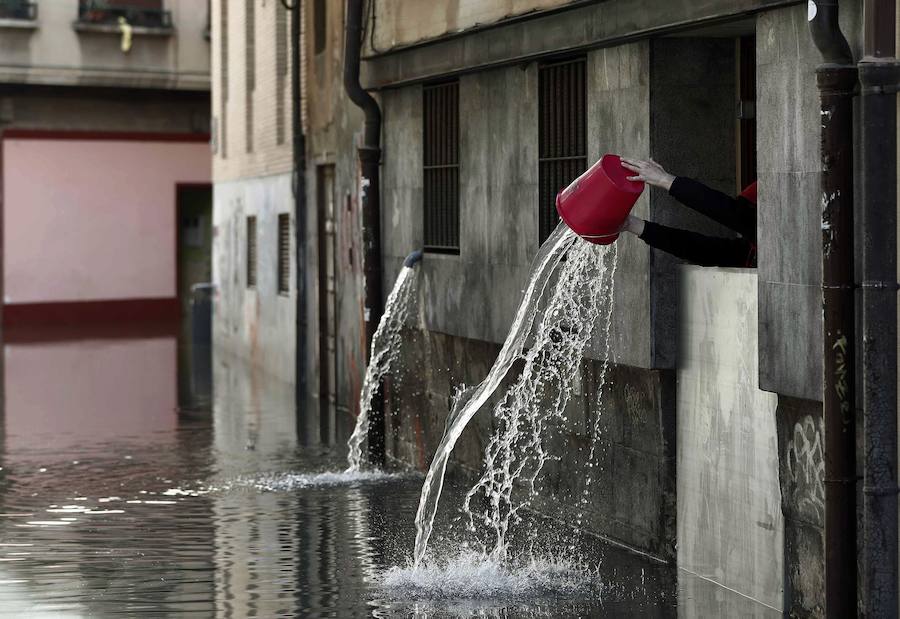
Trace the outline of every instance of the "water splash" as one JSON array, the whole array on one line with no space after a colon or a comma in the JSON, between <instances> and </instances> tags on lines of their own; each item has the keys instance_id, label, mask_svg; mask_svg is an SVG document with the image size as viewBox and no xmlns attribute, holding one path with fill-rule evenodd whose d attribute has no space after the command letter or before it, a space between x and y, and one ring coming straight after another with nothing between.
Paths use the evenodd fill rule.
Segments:
<instances>
[{"instance_id":1,"label":"water splash","mask_svg":"<svg viewBox=\"0 0 900 619\"><path fill-rule=\"evenodd\" d=\"M558 558L537 558L531 557L510 561L486 560L479 552L465 551L439 561L428 562L417 567L410 565L388 569L380 578L380 588L391 597L418 600L457 600L476 599L480 601L538 598L543 596L564 597L598 593L602 586L598 569L575 561Z\"/></svg>"},{"instance_id":2,"label":"water splash","mask_svg":"<svg viewBox=\"0 0 900 619\"><path fill-rule=\"evenodd\" d=\"M386 303L385 308L372 342L370 358L360 395L359 412L354 430L348 442L348 473L359 472L365 464L363 446L368 436L373 397L382 380L392 369L399 355L402 341L402 331L408 317L416 286L413 267L403 266Z\"/></svg>"},{"instance_id":3,"label":"water splash","mask_svg":"<svg viewBox=\"0 0 900 619\"><path fill-rule=\"evenodd\" d=\"M577 239L576 234L561 223L542 246L532 266L532 275L512 324L510 331L496 361L487 376L480 384L457 397L448 418L446 428L424 482L415 521L417 530L413 564L418 567L424 556L432 530L443 486L448 459L464 429L477 411L487 402L516 361L520 359L538 312L540 300L562 258ZM561 279L562 288L572 284Z\"/></svg>"},{"instance_id":4,"label":"water splash","mask_svg":"<svg viewBox=\"0 0 900 619\"><path fill-rule=\"evenodd\" d=\"M533 345L522 355L523 369L493 411L495 430L485 450L483 475L465 496L463 508L468 518L468 530L476 534L480 525L488 532L481 548L485 555L500 562L506 559L510 529L521 522L519 514L539 493L537 482L545 464L558 457L548 451L546 443L553 430L564 427L566 407L571 398L585 351L593 339L598 323L603 325L603 341L608 342L608 328L611 311L613 278L617 257L615 246L604 247L578 241L569 252L535 330ZM593 440L588 465L593 465ZM595 439L600 430L595 423ZM601 384L606 379L604 369Z\"/></svg>"}]
</instances>

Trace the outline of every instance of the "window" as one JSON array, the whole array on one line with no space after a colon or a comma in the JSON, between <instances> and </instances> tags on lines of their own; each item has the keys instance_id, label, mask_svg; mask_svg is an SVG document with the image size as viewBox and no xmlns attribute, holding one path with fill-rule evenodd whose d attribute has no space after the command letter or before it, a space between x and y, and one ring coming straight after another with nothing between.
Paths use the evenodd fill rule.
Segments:
<instances>
[{"instance_id":1,"label":"window","mask_svg":"<svg viewBox=\"0 0 900 619\"><path fill-rule=\"evenodd\" d=\"M9 19L33 21L37 19L37 6L34 2L23 0L0 0L0 19Z\"/></svg>"},{"instance_id":2,"label":"window","mask_svg":"<svg viewBox=\"0 0 900 619\"><path fill-rule=\"evenodd\" d=\"M327 14L326 12L327 0L315 0L313 9L314 13L313 17L314 23L314 50L316 54L324 52L326 47L327 39Z\"/></svg>"},{"instance_id":3,"label":"window","mask_svg":"<svg viewBox=\"0 0 900 619\"><path fill-rule=\"evenodd\" d=\"M276 142L279 146L285 143L286 137L285 92L288 69L288 29L287 10L283 2L279 0L275 4L276 16L275 22L276 68L276 88L275 97L276 119Z\"/></svg>"},{"instance_id":4,"label":"window","mask_svg":"<svg viewBox=\"0 0 900 619\"><path fill-rule=\"evenodd\" d=\"M218 150L223 159L227 157L227 137L228 117L227 113L228 101L229 78L228 65L228 2L223 0L220 4L220 38L219 63L221 71L220 104L220 120L217 126Z\"/></svg>"},{"instance_id":5,"label":"window","mask_svg":"<svg viewBox=\"0 0 900 619\"><path fill-rule=\"evenodd\" d=\"M247 244L247 288L255 288L257 283L257 222L255 216L250 216L246 218Z\"/></svg>"},{"instance_id":6,"label":"window","mask_svg":"<svg viewBox=\"0 0 900 619\"><path fill-rule=\"evenodd\" d=\"M756 152L756 116L755 112L756 94L756 41L755 36L746 36L737 40L738 66L738 122L737 157L738 167L737 172L738 186L737 191L741 191L745 187L757 179Z\"/></svg>"},{"instance_id":7,"label":"window","mask_svg":"<svg viewBox=\"0 0 900 619\"><path fill-rule=\"evenodd\" d=\"M118 24L119 18L124 18L130 25L139 27L168 29L172 28L171 12L163 9L163 0L80 0L78 21L83 24Z\"/></svg>"},{"instance_id":8,"label":"window","mask_svg":"<svg viewBox=\"0 0 900 619\"><path fill-rule=\"evenodd\" d=\"M253 152L253 138L254 130L253 125L254 115L253 111L254 93L256 84L255 23L255 0L246 0L245 27L245 118L246 153Z\"/></svg>"},{"instance_id":9,"label":"window","mask_svg":"<svg viewBox=\"0 0 900 619\"><path fill-rule=\"evenodd\" d=\"M278 214L278 262L277 271L278 293L287 295L290 291L290 237L291 231L289 214Z\"/></svg>"},{"instance_id":10,"label":"window","mask_svg":"<svg viewBox=\"0 0 900 619\"><path fill-rule=\"evenodd\" d=\"M459 81L454 81L425 86L423 92L423 150L424 242L426 250L441 253L459 253L460 246L459 201Z\"/></svg>"},{"instance_id":11,"label":"window","mask_svg":"<svg viewBox=\"0 0 900 619\"><path fill-rule=\"evenodd\" d=\"M543 243L560 221L555 206L556 195L587 169L586 135L586 58L581 57L560 62L546 63L539 68L539 242Z\"/></svg>"}]
</instances>

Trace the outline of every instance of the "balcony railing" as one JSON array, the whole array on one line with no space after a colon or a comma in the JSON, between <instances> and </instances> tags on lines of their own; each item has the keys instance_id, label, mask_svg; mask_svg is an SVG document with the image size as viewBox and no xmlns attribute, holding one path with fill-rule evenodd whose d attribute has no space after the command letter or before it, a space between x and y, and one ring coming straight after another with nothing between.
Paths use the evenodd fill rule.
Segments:
<instances>
[{"instance_id":1,"label":"balcony railing","mask_svg":"<svg viewBox=\"0 0 900 619\"><path fill-rule=\"evenodd\" d=\"M35 21L37 18L37 6L34 2L23 0L0 0L0 19Z\"/></svg>"},{"instance_id":2,"label":"balcony railing","mask_svg":"<svg viewBox=\"0 0 900 619\"><path fill-rule=\"evenodd\" d=\"M171 12L167 10L155 9L138 6L128 6L127 3L119 2L113 4L105 2L88 0L80 2L78 23L82 24L95 25L117 25L120 18L124 18L131 26L137 27L161 29L172 29L172 24Z\"/></svg>"}]
</instances>

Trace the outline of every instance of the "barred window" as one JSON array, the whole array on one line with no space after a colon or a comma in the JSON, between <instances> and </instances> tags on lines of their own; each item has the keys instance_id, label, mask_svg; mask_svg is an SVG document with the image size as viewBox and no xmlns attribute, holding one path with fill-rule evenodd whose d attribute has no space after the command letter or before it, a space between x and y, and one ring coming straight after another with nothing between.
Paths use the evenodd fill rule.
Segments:
<instances>
[{"instance_id":1,"label":"barred window","mask_svg":"<svg viewBox=\"0 0 900 619\"><path fill-rule=\"evenodd\" d=\"M290 235L291 231L289 214L278 214L278 259L277 272L278 292L281 294L288 294L290 290Z\"/></svg>"},{"instance_id":2,"label":"barred window","mask_svg":"<svg viewBox=\"0 0 900 619\"><path fill-rule=\"evenodd\" d=\"M247 260L246 267L247 271L246 275L247 285L248 288L255 288L257 281L257 221L255 216L249 216L246 220L247 244Z\"/></svg>"},{"instance_id":3,"label":"barred window","mask_svg":"<svg viewBox=\"0 0 900 619\"><path fill-rule=\"evenodd\" d=\"M256 31L255 8L255 0L246 0L245 27L245 119L246 153L253 153L254 145L253 141L254 133L254 93L256 86L256 46L255 35Z\"/></svg>"},{"instance_id":4,"label":"barred window","mask_svg":"<svg viewBox=\"0 0 900 619\"><path fill-rule=\"evenodd\" d=\"M586 60L584 56L559 62L546 63L539 67L539 242L543 243L560 221L555 206L556 195L587 169L586 136Z\"/></svg>"},{"instance_id":5,"label":"barred window","mask_svg":"<svg viewBox=\"0 0 900 619\"><path fill-rule=\"evenodd\" d=\"M424 243L426 251L458 254L460 247L459 198L459 87L458 80L425 86L423 90L423 149Z\"/></svg>"}]
</instances>

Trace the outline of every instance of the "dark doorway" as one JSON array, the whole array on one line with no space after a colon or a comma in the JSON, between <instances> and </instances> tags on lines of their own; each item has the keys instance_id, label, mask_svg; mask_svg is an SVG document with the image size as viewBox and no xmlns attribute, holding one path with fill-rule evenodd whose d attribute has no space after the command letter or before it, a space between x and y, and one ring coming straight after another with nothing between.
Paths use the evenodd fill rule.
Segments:
<instances>
[{"instance_id":1,"label":"dark doorway","mask_svg":"<svg viewBox=\"0 0 900 619\"><path fill-rule=\"evenodd\" d=\"M187 408L198 408L207 406L211 397L211 370L212 274L212 189L210 185L178 185L177 190L177 273L176 282L180 316L179 325L179 404Z\"/></svg>"},{"instance_id":2,"label":"dark doorway","mask_svg":"<svg viewBox=\"0 0 900 619\"><path fill-rule=\"evenodd\" d=\"M333 165L318 166L317 175L318 300L319 330L319 395L320 417L320 440L326 444L333 444L336 439L336 397L337 371L336 348L337 339L336 274L336 243L334 169Z\"/></svg>"}]
</instances>

